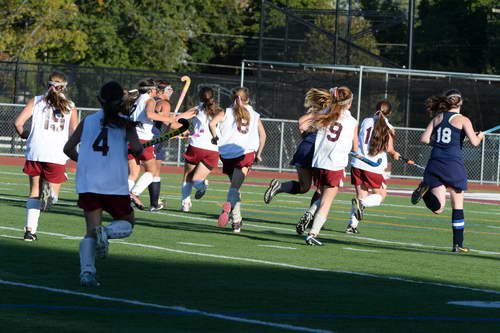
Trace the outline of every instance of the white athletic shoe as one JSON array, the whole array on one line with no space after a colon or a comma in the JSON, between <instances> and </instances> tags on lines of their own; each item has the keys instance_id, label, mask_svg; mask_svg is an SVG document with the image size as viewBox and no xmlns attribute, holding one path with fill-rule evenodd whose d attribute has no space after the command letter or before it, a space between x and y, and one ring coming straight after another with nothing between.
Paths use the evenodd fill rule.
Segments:
<instances>
[{"instance_id":1,"label":"white athletic shoe","mask_svg":"<svg viewBox=\"0 0 500 333\"><path fill-rule=\"evenodd\" d=\"M195 194L195 199L201 199L205 194L208 188L208 180L205 179L203 183L203 189L201 190L197 190Z\"/></svg>"},{"instance_id":2,"label":"white athletic shoe","mask_svg":"<svg viewBox=\"0 0 500 333\"><path fill-rule=\"evenodd\" d=\"M305 238L305 241L306 245L313 246L322 246L323 244L315 238L317 236L309 235Z\"/></svg>"},{"instance_id":3,"label":"white athletic shoe","mask_svg":"<svg viewBox=\"0 0 500 333\"><path fill-rule=\"evenodd\" d=\"M86 287L96 287L100 286L100 283L96 280L95 275L89 272L84 272L80 277L80 285Z\"/></svg>"},{"instance_id":4,"label":"white athletic shoe","mask_svg":"<svg viewBox=\"0 0 500 333\"><path fill-rule=\"evenodd\" d=\"M107 254L108 254L109 244L108 238L105 227L101 225L96 227L96 255L97 257L102 259L106 258Z\"/></svg>"}]
</instances>

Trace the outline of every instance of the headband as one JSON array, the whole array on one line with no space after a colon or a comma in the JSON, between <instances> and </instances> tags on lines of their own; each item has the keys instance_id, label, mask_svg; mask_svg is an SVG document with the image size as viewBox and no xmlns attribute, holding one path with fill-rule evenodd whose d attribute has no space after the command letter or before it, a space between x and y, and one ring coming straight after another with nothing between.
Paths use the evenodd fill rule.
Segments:
<instances>
[{"instance_id":1,"label":"headband","mask_svg":"<svg viewBox=\"0 0 500 333\"><path fill-rule=\"evenodd\" d=\"M49 79L48 84L55 87L63 86L61 87L66 87L67 83L67 82L50 81Z\"/></svg>"},{"instance_id":2,"label":"headband","mask_svg":"<svg viewBox=\"0 0 500 333\"><path fill-rule=\"evenodd\" d=\"M459 94L452 94L446 97L448 98L457 97L461 98L463 97Z\"/></svg>"},{"instance_id":3,"label":"headband","mask_svg":"<svg viewBox=\"0 0 500 333\"><path fill-rule=\"evenodd\" d=\"M140 86L139 89L147 89L145 90L154 89L159 89L155 86Z\"/></svg>"}]
</instances>

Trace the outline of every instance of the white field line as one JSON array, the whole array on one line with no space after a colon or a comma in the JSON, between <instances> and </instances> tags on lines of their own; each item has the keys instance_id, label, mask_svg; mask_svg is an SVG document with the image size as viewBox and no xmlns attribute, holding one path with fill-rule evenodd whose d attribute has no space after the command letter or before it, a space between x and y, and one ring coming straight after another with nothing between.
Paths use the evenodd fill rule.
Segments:
<instances>
[{"instance_id":1,"label":"white field line","mask_svg":"<svg viewBox=\"0 0 500 333\"><path fill-rule=\"evenodd\" d=\"M451 301L446 304L465 306L473 307L490 308L500 308L500 301L489 301L491 302L485 301Z\"/></svg>"},{"instance_id":2,"label":"white field line","mask_svg":"<svg viewBox=\"0 0 500 333\"><path fill-rule=\"evenodd\" d=\"M274 248L281 249L296 250L296 248L292 247L279 246L275 245L271 245L257 244L259 245L255 245L259 247Z\"/></svg>"},{"instance_id":3,"label":"white field line","mask_svg":"<svg viewBox=\"0 0 500 333\"><path fill-rule=\"evenodd\" d=\"M296 331L324 333L325 332L332 332L328 330L315 329L297 326L250 319L232 316L192 309L181 306L173 306L150 303L143 302L136 300L103 296L95 294L81 292L63 289L54 288L30 284L21 283L3 280L0 279L0 284L21 287L36 289L57 293L84 297L104 301L116 302L141 306L155 308L171 310L186 313L237 322L251 324L273 327Z\"/></svg>"},{"instance_id":4,"label":"white field line","mask_svg":"<svg viewBox=\"0 0 500 333\"><path fill-rule=\"evenodd\" d=\"M352 251L364 252L368 252L377 253L380 252L375 250L359 249L349 247L345 247L342 249Z\"/></svg>"},{"instance_id":5,"label":"white field line","mask_svg":"<svg viewBox=\"0 0 500 333\"><path fill-rule=\"evenodd\" d=\"M213 245L205 244L201 244L185 242L177 242L177 244L185 245L189 246L206 247L214 247Z\"/></svg>"},{"instance_id":6,"label":"white field line","mask_svg":"<svg viewBox=\"0 0 500 333\"><path fill-rule=\"evenodd\" d=\"M265 260L252 258L236 257L221 255L205 253L187 251L151 245L139 243L135 243L118 240L112 243L118 244L157 250L173 253L198 256L233 261L252 263L295 269L299 270L321 272L341 274L395 281L432 286L460 289L465 290L485 293L489 294L500 295L500 290L483 289L452 284L417 280L387 275L383 275L370 273L341 270L336 270L321 268L303 266ZM9 227L4 227L0 226L0 229L15 230L23 230ZM58 234L64 236L63 239L73 238L73 236ZM43 234L43 232L38 233ZM51 235L56 235L52 233Z\"/></svg>"}]
</instances>

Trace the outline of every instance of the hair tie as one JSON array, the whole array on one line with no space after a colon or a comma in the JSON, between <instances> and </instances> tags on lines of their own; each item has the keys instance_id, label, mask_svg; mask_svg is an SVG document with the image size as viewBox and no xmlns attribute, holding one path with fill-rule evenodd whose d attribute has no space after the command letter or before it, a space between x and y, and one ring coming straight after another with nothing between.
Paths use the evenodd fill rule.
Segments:
<instances>
[{"instance_id":1,"label":"hair tie","mask_svg":"<svg viewBox=\"0 0 500 333\"><path fill-rule=\"evenodd\" d=\"M237 101L236 101L239 106L243 106L243 103L240 95L237 96Z\"/></svg>"},{"instance_id":2,"label":"hair tie","mask_svg":"<svg viewBox=\"0 0 500 333\"><path fill-rule=\"evenodd\" d=\"M330 88L329 92L333 95L331 96L337 97L337 91L338 87L332 87L334 88Z\"/></svg>"}]
</instances>

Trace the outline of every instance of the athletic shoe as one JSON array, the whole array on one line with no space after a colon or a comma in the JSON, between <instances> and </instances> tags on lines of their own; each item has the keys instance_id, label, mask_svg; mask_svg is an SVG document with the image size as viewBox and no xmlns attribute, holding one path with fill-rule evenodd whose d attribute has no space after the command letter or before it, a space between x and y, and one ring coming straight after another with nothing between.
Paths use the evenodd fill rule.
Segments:
<instances>
[{"instance_id":1,"label":"athletic shoe","mask_svg":"<svg viewBox=\"0 0 500 333\"><path fill-rule=\"evenodd\" d=\"M205 179L203 183L203 189L201 190L197 190L195 194L195 199L201 199L205 194L207 190L208 186L208 180Z\"/></svg>"},{"instance_id":2,"label":"athletic shoe","mask_svg":"<svg viewBox=\"0 0 500 333\"><path fill-rule=\"evenodd\" d=\"M356 218L360 221L363 219L364 207L359 199L355 198L353 198L351 202L352 202L352 210L354 213Z\"/></svg>"},{"instance_id":3,"label":"athletic shoe","mask_svg":"<svg viewBox=\"0 0 500 333\"><path fill-rule=\"evenodd\" d=\"M267 204L269 204L273 198L277 193L281 186L281 182L277 179L273 179L270 183L264 194L264 202Z\"/></svg>"},{"instance_id":4,"label":"athletic shoe","mask_svg":"<svg viewBox=\"0 0 500 333\"><path fill-rule=\"evenodd\" d=\"M41 188L40 199L41 206L40 211L44 212L48 211L51 207L53 203L53 198L51 194L51 190L50 183L43 179L39 180L42 182Z\"/></svg>"},{"instance_id":5,"label":"athletic shoe","mask_svg":"<svg viewBox=\"0 0 500 333\"><path fill-rule=\"evenodd\" d=\"M130 193L130 195L131 201L136 208L140 210L144 210L145 208L144 204L142 202L138 196L132 193Z\"/></svg>"},{"instance_id":6,"label":"athletic shoe","mask_svg":"<svg viewBox=\"0 0 500 333\"><path fill-rule=\"evenodd\" d=\"M348 225L345 232L349 234L355 234L359 233L358 229L355 227L350 226L352 225Z\"/></svg>"},{"instance_id":7,"label":"athletic shoe","mask_svg":"<svg viewBox=\"0 0 500 333\"><path fill-rule=\"evenodd\" d=\"M182 202L181 203L181 210L184 212L190 212L192 204L190 201L184 201Z\"/></svg>"},{"instance_id":8,"label":"athletic shoe","mask_svg":"<svg viewBox=\"0 0 500 333\"><path fill-rule=\"evenodd\" d=\"M105 227L100 225L96 227L96 255L98 258L105 259L108 254L109 245L108 238Z\"/></svg>"},{"instance_id":9,"label":"athletic shoe","mask_svg":"<svg viewBox=\"0 0 500 333\"><path fill-rule=\"evenodd\" d=\"M229 214L231 210L231 203L229 202L225 202L222 207L222 211L218 218L218 226L221 227L225 227L229 220Z\"/></svg>"},{"instance_id":10,"label":"athletic shoe","mask_svg":"<svg viewBox=\"0 0 500 333\"><path fill-rule=\"evenodd\" d=\"M306 245L313 246L321 246L324 244L319 241L313 236L312 235L308 235L305 239L305 241Z\"/></svg>"},{"instance_id":11,"label":"athletic shoe","mask_svg":"<svg viewBox=\"0 0 500 333\"><path fill-rule=\"evenodd\" d=\"M37 235L33 233L30 232L32 231L26 231L23 238L25 242L26 241L30 241L28 242L35 241L37 240Z\"/></svg>"},{"instance_id":12,"label":"athletic shoe","mask_svg":"<svg viewBox=\"0 0 500 333\"><path fill-rule=\"evenodd\" d=\"M428 185L423 182L421 182L412 194L411 199L411 203L413 204L417 204L427 192L429 189L429 185Z\"/></svg>"},{"instance_id":13,"label":"athletic shoe","mask_svg":"<svg viewBox=\"0 0 500 333\"><path fill-rule=\"evenodd\" d=\"M469 248L464 247L457 245L456 245L452 248L452 252L461 253L467 253L469 252Z\"/></svg>"},{"instance_id":14,"label":"athletic shoe","mask_svg":"<svg viewBox=\"0 0 500 333\"><path fill-rule=\"evenodd\" d=\"M161 203L157 203L159 204L156 206L154 206L150 207L150 212L153 212L162 210L164 207L165 206Z\"/></svg>"},{"instance_id":15,"label":"athletic shoe","mask_svg":"<svg viewBox=\"0 0 500 333\"><path fill-rule=\"evenodd\" d=\"M239 233L241 231L242 221L238 222L232 222L232 231L235 233Z\"/></svg>"},{"instance_id":16,"label":"athletic shoe","mask_svg":"<svg viewBox=\"0 0 500 333\"><path fill-rule=\"evenodd\" d=\"M80 277L80 285L86 287L96 287L100 286L100 283L96 280L95 275L89 272L84 272Z\"/></svg>"},{"instance_id":17,"label":"athletic shoe","mask_svg":"<svg viewBox=\"0 0 500 333\"><path fill-rule=\"evenodd\" d=\"M296 231L298 235L302 235L309 226L310 228L310 225L313 221L314 220L314 216L308 211L307 210L301 218L300 218L299 222L296 226Z\"/></svg>"}]
</instances>

